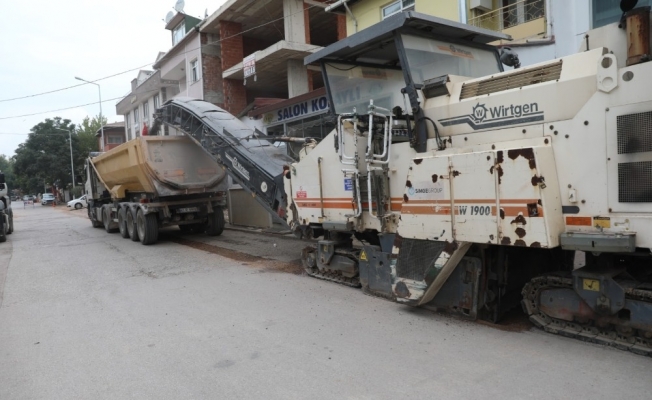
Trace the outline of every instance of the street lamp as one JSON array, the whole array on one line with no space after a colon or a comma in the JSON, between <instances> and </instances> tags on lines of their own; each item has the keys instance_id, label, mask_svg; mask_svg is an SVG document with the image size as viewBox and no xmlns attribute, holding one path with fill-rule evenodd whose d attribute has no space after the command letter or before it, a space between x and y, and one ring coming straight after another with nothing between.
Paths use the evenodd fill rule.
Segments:
<instances>
[{"instance_id":1,"label":"street lamp","mask_svg":"<svg viewBox=\"0 0 652 400\"><path fill-rule=\"evenodd\" d=\"M72 186L74 190L75 185L74 170L74 166L73 157L72 146L71 131L58 128L54 128L54 129L66 132L69 134L70 155L71 161L71 166Z\"/></svg>"},{"instance_id":2,"label":"street lamp","mask_svg":"<svg viewBox=\"0 0 652 400\"><path fill-rule=\"evenodd\" d=\"M105 145L104 141L104 137L102 111L102 107L101 92L100 85L96 83L88 81L79 77L75 77L76 80L79 80L87 83L96 85L98 87L99 97L100 116L101 130L101 151L104 151Z\"/></svg>"}]
</instances>

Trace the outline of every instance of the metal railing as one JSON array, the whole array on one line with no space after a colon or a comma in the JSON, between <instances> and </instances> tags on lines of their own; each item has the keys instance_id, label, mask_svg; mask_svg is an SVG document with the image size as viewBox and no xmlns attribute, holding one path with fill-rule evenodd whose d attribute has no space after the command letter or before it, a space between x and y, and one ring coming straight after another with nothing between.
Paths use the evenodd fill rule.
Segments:
<instances>
[{"instance_id":1,"label":"metal railing","mask_svg":"<svg viewBox=\"0 0 652 400\"><path fill-rule=\"evenodd\" d=\"M522 0L506 6L469 19L468 24L474 26L499 31L541 18L545 18L545 0Z\"/></svg>"}]
</instances>

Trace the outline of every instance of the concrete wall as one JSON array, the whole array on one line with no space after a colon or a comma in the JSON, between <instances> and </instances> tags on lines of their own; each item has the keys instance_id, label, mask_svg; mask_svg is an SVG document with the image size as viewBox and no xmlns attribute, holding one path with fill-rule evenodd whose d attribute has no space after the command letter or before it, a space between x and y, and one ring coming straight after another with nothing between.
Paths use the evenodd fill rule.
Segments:
<instances>
[{"instance_id":1,"label":"concrete wall","mask_svg":"<svg viewBox=\"0 0 652 400\"><path fill-rule=\"evenodd\" d=\"M457 0L444 0L440 1L424 0L416 0L415 5L415 11L421 13L435 16L455 21L460 21L460 16L458 2Z\"/></svg>"},{"instance_id":2,"label":"concrete wall","mask_svg":"<svg viewBox=\"0 0 652 400\"><path fill-rule=\"evenodd\" d=\"M577 52L583 42L585 34L591 27L591 9L589 0L580 0L569 2L562 0L548 0L546 5L547 22L548 40L539 45L519 47L514 48L519 55L522 65L525 66L566 56Z\"/></svg>"}]
</instances>

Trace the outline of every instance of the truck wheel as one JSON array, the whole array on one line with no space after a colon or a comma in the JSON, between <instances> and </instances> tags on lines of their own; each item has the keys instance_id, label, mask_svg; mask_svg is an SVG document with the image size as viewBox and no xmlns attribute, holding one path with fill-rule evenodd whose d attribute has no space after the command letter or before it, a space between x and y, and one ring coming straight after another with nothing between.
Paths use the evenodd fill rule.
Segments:
<instances>
[{"instance_id":1,"label":"truck wheel","mask_svg":"<svg viewBox=\"0 0 652 400\"><path fill-rule=\"evenodd\" d=\"M111 227L113 220L112 222L110 206L104 206L103 211L103 218L104 228L107 233L115 233L116 229Z\"/></svg>"},{"instance_id":2,"label":"truck wheel","mask_svg":"<svg viewBox=\"0 0 652 400\"><path fill-rule=\"evenodd\" d=\"M9 224L7 232L7 234L12 234L14 230L13 213L10 213L9 216Z\"/></svg>"},{"instance_id":3,"label":"truck wheel","mask_svg":"<svg viewBox=\"0 0 652 400\"><path fill-rule=\"evenodd\" d=\"M156 242L158 237L158 223L157 219L156 214L152 213L145 215L142 210L139 209L137 213L136 219L136 223L138 234L141 240L141 244L146 245L152 244Z\"/></svg>"},{"instance_id":4,"label":"truck wheel","mask_svg":"<svg viewBox=\"0 0 652 400\"><path fill-rule=\"evenodd\" d=\"M131 209L127 209L126 212L126 222L127 230L128 234L131 239L131 240L136 242L139 241L139 237L138 232L136 228L136 219L134 215L135 210Z\"/></svg>"},{"instance_id":5,"label":"truck wheel","mask_svg":"<svg viewBox=\"0 0 652 400\"><path fill-rule=\"evenodd\" d=\"M100 208L98 209L96 208L92 210L89 207L88 212L88 216L91 221L93 229L94 228L98 228L103 227L103 224L99 221L96 220L93 212L94 210L95 214L98 210L103 210Z\"/></svg>"},{"instance_id":6,"label":"truck wheel","mask_svg":"<svg viewBox=\"0 0 652 400\"><path fill-rule=\"evenodd\" d=\"M206 227L206 233L210 236L217 236L221 235L224 229L225 222L224 217L224 213L221 207L215 207L213 213L209 215Z\"/></svg>"},{"instance_id":7,"label":"truck wheel","mask_svg":"<svg viewBox=\"0 0 652 400\"><path fill-rule=\"evenodd\" d=\"M119 211L118 212L118 222L120 235L124 238L129 238L129 233L127 229L126 212L124 207L121 207Z\"/></svg>"},{"instance_id":8,"label":"truck wheel","mask_svg":"<svg viewBox=\"0 0 652 400\"><path fill-rule=\"evenodd\" d=\"M0 219L1 217L2 219L0 227L0 242L5 242L7 239L7 225L5 221L4 220L4 215L0 215Z\"/></svg>"}]
</instances>

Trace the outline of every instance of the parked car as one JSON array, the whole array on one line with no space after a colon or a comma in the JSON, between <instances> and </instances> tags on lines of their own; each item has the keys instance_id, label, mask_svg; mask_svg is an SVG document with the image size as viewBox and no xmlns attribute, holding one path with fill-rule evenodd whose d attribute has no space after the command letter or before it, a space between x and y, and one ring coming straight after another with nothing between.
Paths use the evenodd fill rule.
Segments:
<instances>
[{"instance_id":1,"label":"parked car","mask_svg":"<svg viewBox=\"0 0 652 400\"><path fill-rule=\"evenodd\" d=\"M86 208L87 206L87 198L85 194L84 196L80 197L81 198L70 200L67 204L68 208L72 208L77 209Z\"/></svg>"},{"instance_id":2,"label":"parked car","mask_svg":"<svg viewBox=\"0 0 652 400\"><path fill-rule=\"evenodd\" d=\"M56 199L54 195L50 193L45 193L42 195L41 202L43 206L48 205L50 205L54 203L56 204Z\"/></svg>"}]
</instances>

